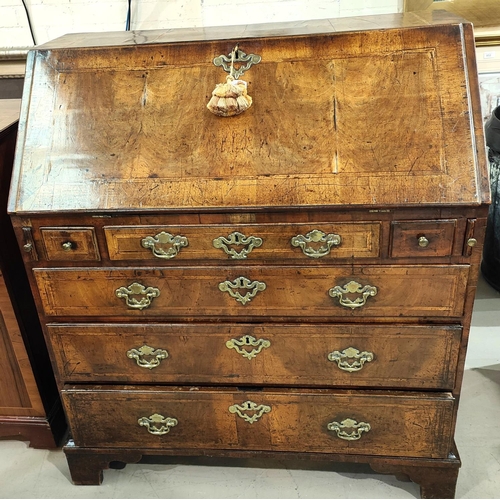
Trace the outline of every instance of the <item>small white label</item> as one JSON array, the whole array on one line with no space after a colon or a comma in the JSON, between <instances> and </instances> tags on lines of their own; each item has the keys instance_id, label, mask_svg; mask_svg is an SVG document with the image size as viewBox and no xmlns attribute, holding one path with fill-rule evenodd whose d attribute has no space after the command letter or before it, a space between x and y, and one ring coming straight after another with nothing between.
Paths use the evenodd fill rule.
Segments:
<instances>
[{"instance_id":1,"label":"small white label","mask_svg":"<svg viewBox=\"0 0 500 500\"><path fill-rule=\"evenodd\" d=\"M494 59L496 55L496 52L494 51L483 52L483 59Z\"/></svg>"}]
</instances>

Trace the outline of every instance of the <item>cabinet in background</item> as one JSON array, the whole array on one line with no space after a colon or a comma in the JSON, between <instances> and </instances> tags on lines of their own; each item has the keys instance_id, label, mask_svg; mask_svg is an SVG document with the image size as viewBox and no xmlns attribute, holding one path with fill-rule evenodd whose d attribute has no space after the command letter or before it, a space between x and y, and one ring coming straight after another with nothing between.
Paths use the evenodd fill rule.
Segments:
<instances>
[{"instance_id":1,"label":"cabinet in background","mask_svg":"<svg viewBox=\"0 0 500 500\"><path fill-rule=\"evenodd\" d=\"M0 438L13 438L28 441L33 448L53 448L57 446L65 431L66 425L52 369L23 263L7 211L7 201L18 126L20 100L0 100L0 274Z\"/></svg>"}]
</instances>

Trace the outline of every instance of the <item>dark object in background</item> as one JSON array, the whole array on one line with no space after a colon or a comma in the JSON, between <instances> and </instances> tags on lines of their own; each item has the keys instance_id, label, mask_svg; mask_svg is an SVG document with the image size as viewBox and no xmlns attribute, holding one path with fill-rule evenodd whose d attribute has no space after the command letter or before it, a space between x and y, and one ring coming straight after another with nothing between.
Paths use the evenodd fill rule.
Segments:
<instances>
[{"instance_id":1,"label":"dark object in background","mask_svg":"<svg viewBox=\"0 0 500 500\"><path fill-rule=\"evenodd\" d=\"M500 171L500 106L498 106L487 121L485 125L485 133L486 143L489 148L490 178L492 203L490 205L484 245L483 250L483 260L481 266L482 273L486 281L496 290L500 291L500 193L499 189Z\"/></svg>"},{"instance_id":2,"label":"dark object in background","mask_svg":"<svg viewBox=\"0 0 500 500\"><path fill-rule=\"evenodd\" d=\"M24 77L17 78L0 78L0 99L17 99L22 97L22 94L24 82Z\"/></svg>"}]
</instances>

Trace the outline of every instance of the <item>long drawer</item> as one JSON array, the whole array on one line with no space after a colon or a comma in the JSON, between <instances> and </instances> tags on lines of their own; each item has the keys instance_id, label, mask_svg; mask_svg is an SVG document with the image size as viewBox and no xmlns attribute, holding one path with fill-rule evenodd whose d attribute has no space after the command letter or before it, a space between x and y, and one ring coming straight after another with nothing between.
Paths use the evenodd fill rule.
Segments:
<instances>
[{"instance_id":1,"label":"long drawer","mask_svg":"<svg viewBox=\"0 0 500 500\"><path fill-rule=\"evenodd\" d=\"M443 326L317 325L252 325L170 324L158 325L122 324L110 325L88 324L64 325L50 324L48 328L60 376L66 382L161 383L223 384L257 384L315 386L451 389L453 385L460 341L461 326Z\"/></svg>"},{"instance_id":2,"label":"long drawer","mask_svg":"<svg viewBox=\"0 0 500 500\"><path fill-rule=\"evenodd\" d=\"M463 265L445 266L332 267L326 266L312 268L295 266L247 268L199 267L158 269L150 268L113 268L33 269L46 316L101 316L164 317L184 319L210 317L292 318L373 317L460 317L463 313L469 266Z\"/></svg>"},{"instance_id":3,"label":"long drawer","mask_svg":"<svg viewBox=\"0 0 500 500\"><path fill-rule=\"evenodd\" d=\"M157 387L134 388L130 386L68 386L62 393L75 444L85 447L181 448L234 449L310 452L337 452L341 453L417 457L446 458L450 449L451 429L454 400L449 393L400 393L335 391L331 390L287 390L239 391L226 388L198 390L192 387L179 387L168 389Z\"/></svg>"},{"instance_id":4,"label":"long drawer","mask_svg":"<svg viewBox=\"0 0 500 500\"><path fill-rule=\"evenodd\" d=\"M372 258L380 256L380 222L362 223L351 222L331 224L322 223L312 224L278 224L256 225L249 224L231 225L151 226L109 226L104 228L110 259L115 260L138 260L155 259L158 263L190 259L207 261L212 259L228 261L273 259L332 260L346 258Z\"/></svg>"}]
</instances>

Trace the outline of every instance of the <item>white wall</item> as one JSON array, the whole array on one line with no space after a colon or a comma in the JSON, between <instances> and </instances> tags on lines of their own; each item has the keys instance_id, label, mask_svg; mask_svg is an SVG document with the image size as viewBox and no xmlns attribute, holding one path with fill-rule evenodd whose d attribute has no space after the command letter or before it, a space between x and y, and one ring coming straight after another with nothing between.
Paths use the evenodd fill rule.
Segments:
<instances>
[{"instance_id":1,"label":"white wall","mask_svg":"<svg viewBox=\"0 0 500 500\"><path fill-rule=\"evenodd\" d=\"M180 27L217 26L223 25L256 23L393 13L402 11L403 0L132 0L132 22L131 29L160 29ZM127 0L25 0L30 15L37 45L70 32L120 31L125 29L127 6ZM22 0L0 0L0 48L28 47L33 45Z\"/></svg>"}]
</instances>

